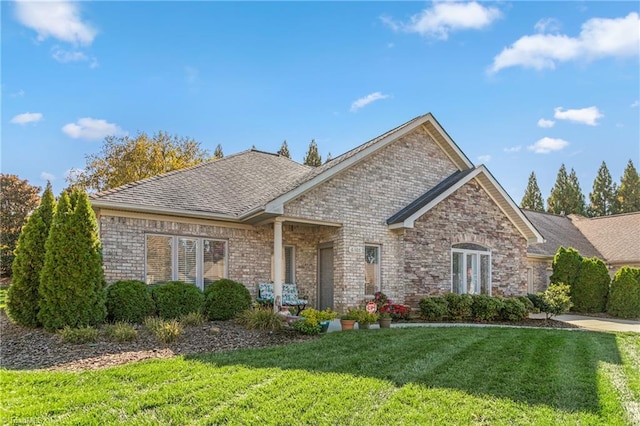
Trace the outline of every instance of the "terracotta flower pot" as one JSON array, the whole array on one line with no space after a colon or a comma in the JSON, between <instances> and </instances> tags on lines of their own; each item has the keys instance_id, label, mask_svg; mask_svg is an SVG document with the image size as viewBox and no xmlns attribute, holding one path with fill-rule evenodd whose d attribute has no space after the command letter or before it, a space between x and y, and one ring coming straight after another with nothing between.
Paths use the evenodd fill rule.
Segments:
<instances>
[{"instance_id":1,"label":"terracotta flower pot","mask_svg":"<svg viewBox=\"0 0 640 426\"><path fill-rule=\"evenodd\" d=\"M354 329L354 325L356 321L354 320L341 319L340 321L342 330L352 330Z\"/></svg>"},{"instance_id":2,"label":"terracotta flower pot","mask_svg":"<svg viewBox=\"0 0 640 426\"><path fill-rule=\"evenodd\" d=\"M392 320L391 318L381 318L378 320L380 327L381 328L390 328Z\"/></svg>"}]
</instances>

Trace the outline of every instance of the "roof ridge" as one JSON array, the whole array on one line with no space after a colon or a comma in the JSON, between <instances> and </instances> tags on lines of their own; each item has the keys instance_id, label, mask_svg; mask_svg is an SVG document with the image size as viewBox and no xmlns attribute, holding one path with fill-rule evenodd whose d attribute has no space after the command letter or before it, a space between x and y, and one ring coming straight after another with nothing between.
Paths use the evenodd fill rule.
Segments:
<instances>
[{"instance_id":1,"label":"roof ridge","mask_svg":"<svg viewBox=\"0 0 640 426\"><path fill-rule=\"evenodd\" d=\"M550 212L540 211L527 208L521 208L523 207L519 208L524 211L528 211L529 212L542 214L550 216L560 217L562 218L566 218L571 219L567 216L569 215L564 215Z\"/></svg>"},{"instance_id":2,"label":"roof ridge","mask_svg":"<svg viewBox=\"0 0 640 426\"><path fill-rule=\"evenodd\" d=\"M591 220L603 219L612 218L622 217L623 216L640 215L640 211L635 211L637 212L630 212L614 214L601 216L593 217L585 217L586 219Z\"/></svg>"}]
</instances>

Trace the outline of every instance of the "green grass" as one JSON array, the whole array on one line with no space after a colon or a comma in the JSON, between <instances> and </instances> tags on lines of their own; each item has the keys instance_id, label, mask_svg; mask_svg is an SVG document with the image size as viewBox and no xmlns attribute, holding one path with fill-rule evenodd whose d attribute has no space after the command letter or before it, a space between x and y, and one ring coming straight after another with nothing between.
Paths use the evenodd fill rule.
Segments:
<instances>
[{"instance_id":1,"label":"green grass","mask_svg":"<svg viewBox=\"0 0 640 426\"><path fill-rule=\"evenodd\" d=\"M625 425L634 421L627 409L640 395L640 372L637 367L640 356L640 335L547 330L488 328L418 328L332 333L315 341L287 346L149 361L96 371L76 373L13 371L0 371L3 397L0 424L307 424L538 424Z\"/></svg>"}]
</instances>

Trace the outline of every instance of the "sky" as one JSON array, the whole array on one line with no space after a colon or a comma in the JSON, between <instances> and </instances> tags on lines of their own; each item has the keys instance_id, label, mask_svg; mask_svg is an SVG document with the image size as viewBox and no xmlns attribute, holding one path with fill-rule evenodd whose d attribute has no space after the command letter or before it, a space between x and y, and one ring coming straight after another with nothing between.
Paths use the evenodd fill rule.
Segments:
<instances>
[{"instance_id":1,"label":"sky","mask_svg":"<svg viewBox=\"0 0 640 426\"><path fill-rule=\"evenodd\" d=\"M485 164L517 204L521 200L530 173L534 171L546 201L562 163L576 172L586 197L603 160L618 183L629 159L640 169L640 9L639 2L543 1L457 2L146 2L63 2L1 1L1 170L43 187L50 179L57 194L68 185L64 177L85 166L86 155L99 153L105 137L163 131L200 142L210 153L221 143L225 156L252 148L275 153L286 139L293 159L301 163L311 140L316 139L322 157L339 155L419 115L431 112L474 165Z\"/></svg>"}]
</instances>

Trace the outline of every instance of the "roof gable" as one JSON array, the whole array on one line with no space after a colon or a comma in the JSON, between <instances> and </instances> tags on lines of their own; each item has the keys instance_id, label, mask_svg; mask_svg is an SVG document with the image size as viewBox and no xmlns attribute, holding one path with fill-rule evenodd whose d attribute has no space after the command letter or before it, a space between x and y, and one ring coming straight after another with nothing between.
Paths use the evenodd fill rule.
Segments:
<instances>
[{"instance_id":1,"label":"roof gable","mask_svg":"<svg viewBox=\"0 0 640 426\"><path fill-rule=\"evenodd\" d=\"M622 264L626 263L633 264L640 263L640 212L631 213L590 218L574 215L569 215L569 219L601 254L607 262L611 263Z\"/></svg>"}]
</instances>

